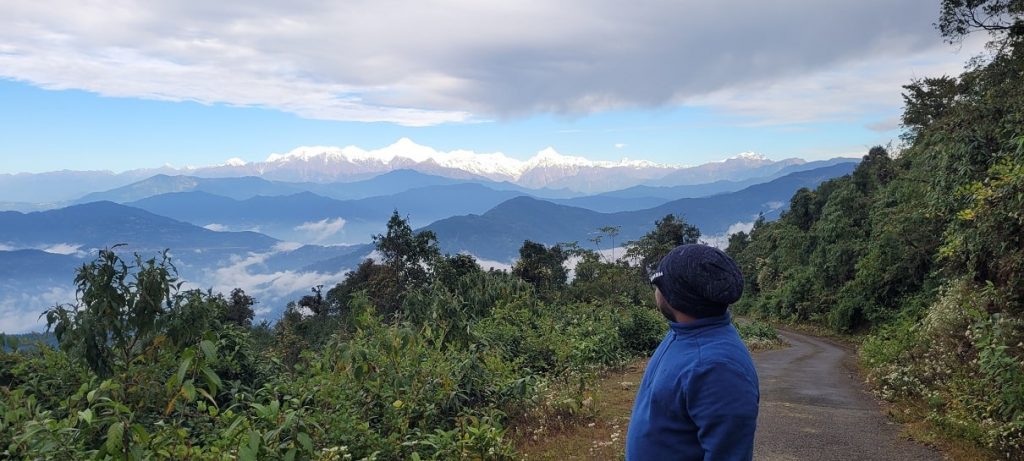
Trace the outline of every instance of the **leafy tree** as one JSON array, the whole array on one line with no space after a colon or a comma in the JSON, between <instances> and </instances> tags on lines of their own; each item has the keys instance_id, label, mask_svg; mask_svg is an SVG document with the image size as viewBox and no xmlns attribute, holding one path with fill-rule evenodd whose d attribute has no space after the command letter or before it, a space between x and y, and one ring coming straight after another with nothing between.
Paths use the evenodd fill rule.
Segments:
<instances>
[{"instance_id":1,"label":"leafy tree","mask_svg":"<svg viewBox=\"0 0 1024 461\"><path fill-rule=\"evenodd\" d=\"M383 263L389 270L381 273L382 278L372 284L378 299L381 294L391 292L390 298L385 300L385 311L393 313L398 311L404 294L411 290L425 286L428 282L430 268L440 256L436 235L431 230L414 233L407 219L402 218L396 209L388 221L386 233L375 235L373 239Z\"/></svg>"},{"instance_id":2,"label":"leafy tree","mask_svg":"<svg viewBox=\"0 0 1024 461\"><path fill-rule=\"evenodd\" d=\"M739 231L729 236L726 249L728 254L735 259L744 252L746 248L750 243L750 236L747 232Z\"/></svg>"},{"instance_id":3,"label":"leafy tree","mask_svg":"<svg viewBox=\"0 0 1024 461\"><path fill-rule=\"evenodd\" d=\"M368 289L372 281L380 278L383 267L375 262L373 259L367 258L359 264L356 269L348 272L343 281L337 284L328 291L325 297L325 301L330 305L329 309L333 312L339 313L343 315L347 314L347 307L353 298L357 293Z\"/></svg>"},{"instance_id":4,"label":"leafy tree","mask_svg":"<svg viewBox=\"0 0 1024 461\"><path fill-rule=\"evenodd\" d=\"M235 288L231 293L226 306L222 320L226 323L233 324L243 327L250 327L255 315L253 307L257 303L256 299L248 295L240 288Z\"/></svg>"},{"instance_id":5,"label":"leafy tree","mask_svg":"<svg viewBox=\"0 0 1024 461\"><path fill-rule=\"evenodd\" d=\"M434 269L435 275L438 281L443 285L451 289L455 288L459 281L468 276L481 273L482 269L473 256L466 254L457 254L455 255L447 255L439 259Z\"/></svg>"},{"instance_id":6,"label":"leafy tree","mask_svg":"<svg viewBox=\"0 0 1024 461\"><path fill-rule=\"evenodd\" d=\"M913 141L924 127L928 126L947 115L952 108L959 92L957 79L944 76L919 79L903 87L905 91L903 95L905 109L902 115L902 125L907 130L902 137L908 141Z\"/></svg>"},{"instance_id":7,"label":"leafy tree","mask_svg":"<svg viewBox=\"0 0 1024 461\"><path fill-rule=\"evenodd\" d=\"M652 302L651 289L647 278L624 260L608 261L602 260L596 252L590 252L581 256L575 267L575 275L570 286L569 294L573 299L586 302L624 302L632 305L653 307Z\"/></svg>"},{"instance_id":8,"label":"leafy tree","mask_svg":"<svg viewBox=\"0 0 1024 461\"><path fill-rule=\"evenodd\" d=\"M979 30L986 31L992 34L997 45L1004 46L1008 45L1011 41L1018 40L1024 35L1024 3L1020 0L943 0L941 8L940 18L937 26L944 37L951 42L958 42L971 33Z\"/></svg>"},{"instance_id":9,"label":"leafy tree","mask_svg":"<svg viewBox=\"0 0 1024 461\"><path fill-rule=\"evenodd\" d=\"M329 313L329 305L324 299L322 292L323 286L319 284L318 286L311 288L312 294L301 297L297 304L300 307L310 310L314 316L320 317L325 316Z\"/></svg>"},{"instance_id":10,"label":"leafy tree","mask_svg":"<svg viewBox=\"0 0 1024 461\"><path fill-rule=\"evenodd\" d=\"M383 264L391 266L400 277L399 282L404 282L413 285L419 285L425 282L428 274L426 266L440 256L436 235L431 231L423 231L414 233L407 219L402 218L395 209L387 224L387 230L385 234L378 234L373 237L377 250L381 255Z\"/></svg>"},{"instance_id":11,"label":"leafy tree","mask_svg":"<svg viewBox=\"0 0 1024 461\"><path fill-rule=\"evenodd\" d=\"M526 239L519 251L520 256L513 267L512 273L534 286L539 293L550 294L565 285L567 281L568 272L564 265L568 257L559 244L549 247Z\"/></svg>"},{"instance_id":12,"label":"leafy tree","mask_svg":"<svg viewBox=\"0 0 1024 461\"><path fill-rule=\"evenodd\" d=\"M815 210L815 193L807 188L800 188L794 195L791 200L789 209L786 213L788 219L797 227L803 231L808 231L813 222L817 219L817 210Z\"/></svg>"},{"instance_id":13,"label":"leafy tree","mask_svg":"<svg viewBox=\"0 0 1024 461\"><path fill-rule=\"evenodd\" d=\"M72 305L59 305L45 312L48 327L52 328L60 346L72 356L86 363L93 372L102 377L109 376L123 369L133 362L157 353L159 349L180 348L193 344L211 325L224 309L223 300L197 290L179 292L181 283L167 253L163 253L160 259L143 260L136 254L134 264L126 263L113 249L100 250L98 259L79 267L75 280L79 303Z\"/></svg>"},{"instance_id":14,"label":"leafy tree","mask_svg":"<svg viewBox=\"0 0 1024 461\"><path fill-rule=\"evenodd\" d=\"M880 146L875 146L869 150L868 154L864 156L861 162L851 175L854 184L862 193L869 194L886 185L890 181L894 174L892 161L886 149Z\"/></svg>"},{"instance_id":15,"label":"leafy tree","mask_svg":"<svg viewBox=\"0 0 1024 461\"><path fill-rule=\"evenodd\" d=\"M615 241L616 237L620 234L621 230L621 226L604 226L598 229L598 230L609 237L611 241L611 248L610 246L612 252L611 257L612 261L616 260L614 250L615 252Z\"/></svg>"},{"instance_id":16,"label":"leafy tree","mask_svg":"<svg viewBox=\"0 0 1024 461\"><path fill-rule=\"evenodd\" d=\"M639 262L639 267L646 273L653 272L662 258L677 246L684 244L697 243L700 237L700 232L698 228L685 222L682 218L677 218L672 213L655 222L655 228L638 240L627 242L626 257Z\"/></svg>"}]
</instances>

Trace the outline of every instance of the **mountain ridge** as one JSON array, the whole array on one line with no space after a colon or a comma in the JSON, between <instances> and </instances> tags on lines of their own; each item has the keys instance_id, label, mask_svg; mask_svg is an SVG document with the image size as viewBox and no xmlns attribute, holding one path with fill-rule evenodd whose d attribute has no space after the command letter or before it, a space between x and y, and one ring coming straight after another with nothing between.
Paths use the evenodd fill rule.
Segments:
<instances>
[{"instance_id":1,"label":"mountain ridge","mask_svg":"<svg viewBox=\"0 0 1024 461\"><path fill-rule=\"evenodd\" d=\"M257 249L273 246L278 240L253 232L238 232L232 233L216 232L136 208L126 206L107 201L100 201L53 210L24 213L12 211L0 212L0 242L22 248L51 244L79 245L85 248L101 248L121 244L129 244L129 249L158 250L169 248L182 251L193 248L196 242L202 243L205 247Z\"/></svg>"},{"instance_id":2,"label":"mountain ridge","mask_svg":"<svg viewBox=\"0 0 1024 461\"><path fill-rule=\"evenodd\" d=\"M624 158L617 161L593 160L578 156L562 154L550 147L541 150L527 160L514 159L500 152L480 153L468 150L441 151L417 144L406 137L380 149L365 150L355 146L339 147L317 146L298 147L284 154L272 154L262 161L246 161L236 157L218 165L177 167L167 166L129 170L118 173L103 170L89 171L66 170L38 173L0 173L0 203L9 203L21 209L31 209L33 205L48 204L54 206L113 198L108 195L89 195L96 192L108 191L159 175L210 179L255 177L276 183L297 183L301 185L278 184L273 187L297 187L328 195L311 185L360 181L395 171L412 169L424 174L466 181L507 183L512 186L534 189L567 189L573 193L543 193L554 198L567 198L573 195L602 193L642 184L668 186L709 182L726 179L737 180L766 175L794 164L809 163L804 159L791 158L775 161L757 153L746 152L721 160L695 165L668 164ZM133 201L144 197L133 196L113 201ZM163 192L176 191L168 187Z\"/></svg>"},{"instance_id":3,"label":"mountain ridge","mask_svg":"<svg viewBox=\"0 0 1024 461\"><path fill-rule=\"evenodd\" d=\"M350 200L338 200L306 191L282 196L256 196L241 201L200 191L179 192L157 195L127 204L153 213L200 226L222 229L258 229L263 233L285 240L312 243L355 244L368 242L371 235L383 232L393 210L397 210L409 218L413 225L423 225L452 215L486 211L502 201L521 194L515 191L495 190L477 183L457 183L418 187L394 194Z\"/></svg>"},{"instance_id":4,"label":"mountain ridge","mask_svg":"<svg viewBox=\"0 0 1024 461\"><path fill-rule=\"evenodd\" d=\"M673 214L700 228L705 236L723 234L732 224L753 222L759 214L780 211L785 207L795 191L802 187L814 187L822 181L850 173L856 167L855 163L841 163L816 169L792 173L768 182L751 186L739 191L697 198L684 198L668 202L648 209L605 213L563 205L530 197L517 197L502 203L480 215L455 216L435 222L423 228L436 232L443 250L454 253L465 251L486 259L501 261L510 261L526 239L548 244L575 241L586 247L591 246L587 239L596 234L597 228L604 226L620 226L619 240L623 242L638 238L651 229L655 221L669 214Z\"/></svg>"}]
</instances>

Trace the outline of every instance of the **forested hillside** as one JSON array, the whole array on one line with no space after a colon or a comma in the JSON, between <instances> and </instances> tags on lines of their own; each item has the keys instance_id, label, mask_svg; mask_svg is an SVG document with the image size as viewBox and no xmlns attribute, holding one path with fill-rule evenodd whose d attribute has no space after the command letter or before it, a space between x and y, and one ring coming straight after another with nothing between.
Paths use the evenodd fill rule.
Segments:
<instances>
[{"instance_id":1,"label":"forested hillside","mask_svg":"<svg viewBox=\"0 0 1024 461\"><path fill-rule=\"evenodd\" d=\"M944 37L954 43L975 32L992 34L988 54L973 60L961 76L925 78L905 85L904 145L896 150L874 147L851 175L826 182L814 190L802 189L791 198L789 211L775 223L759 222L750 233L732 235L728 250L738 261L747 277L747 291L738 310L762 317L820 323L840 332L871 332L860 351L864 363L883 398L915 403L921 414L939 431L976 442L1000 457L1024 459L1024 100L1024 6L1018 1L994 0L973 2L946 0L939 25Z\"/></svg>"}]
</instances>

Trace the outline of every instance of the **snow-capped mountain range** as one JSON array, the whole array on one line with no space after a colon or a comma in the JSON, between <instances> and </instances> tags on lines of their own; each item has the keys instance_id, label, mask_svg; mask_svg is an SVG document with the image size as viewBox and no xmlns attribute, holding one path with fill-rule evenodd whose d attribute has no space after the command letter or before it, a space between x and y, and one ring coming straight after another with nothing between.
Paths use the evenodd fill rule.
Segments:
<instances>
[{"instance_id":1,"label":"snow-capped mountain range","mask_svg":"<svg viewBox=\"0 0 1024 461\"><path fill-rule=\"evenodd\" d=\"M441 167L463 171L493 180L516 182L529 171L540 168L631 168L635 169L650 168L669 171L679 167L657 164L649 161L624 159L618 162L592 161L583 157L562 155L551 147L545 148L529 159L524 161L508 157L503 153L478 153L467 150L459 150L444 152L420 145L407 138L402 138L395 143L380 149L368 151L355 146L341 148L317 146L297 148L285 154L271 154L263 164L283 164L303 162L316 162L324 164L345 163L368 165L386 165L411 161L418 164L431 163ZM239 166L239 158L228 160L228 165Z\"/></svg>"},{"instance_id":2,"label":"snow-capped mountain range","mask_svg":"<svg viewBox=\"0 0 1024 461\"><path fill-rule=\"evenodd\" d=\"M189 169L188 174L200 176L257 176L275 180L307 182L328 182L353 180L400 169L412 169L420 172L456 178L474 178L509 182L532 188L566 188L580 192L598 192L658 181L678 172L713 170L714 174L695 174L693 180L744 179L749 176L743 172L774 166L783 167L804 162L798 158L775 162L762 155L748 152L720 161L694 167L682 165L660 164L644 160L596 161L577 156L564 155L549 146L527 160L514 159L500 152L480 153L467 150L439 151L431 147L420 145L407 138L403 138L381 149L366 150L359 147L302 146L285 153L273 153L263 161L247 162L239 158L233 158L218 166ZM692 183L684 177L677 181L672 181L673 185Z\"/></svg>"},{"instance_id":3,"label":"snow-capped mountain range","mask_svg":"<svg viewBox=\"0 0 1024 461\"><path fill-rule=\"evenodd\" d=\"M396 170L414 170L422 173L458 179L505 182L532 189L564 189L581 194L600 193L639 185L672 186L708 183L723 180L741 181L752 178L769 176L788 167L806 163L803 159L792 158L775 161L757 153L745 152L724 160L694 166L656 163L644 160L596 161L578 156L564 155L549 147L522 161L500 152L480 153L468 150L441 151L403 138L388 146L370 150L357 147L303 146L284 153L272 153L263 161L249 161L235 157L217 165L176 167L167 164L157 168L132 170L119 173L104 171L60 171L36 174L0 174L0 209L35 209L33 204L56 203L79 198L88 193L123 186L158 174L181 175L210 178L254 176L276 181L325 183L358 181Z\"/></svg>"}]
</instances>

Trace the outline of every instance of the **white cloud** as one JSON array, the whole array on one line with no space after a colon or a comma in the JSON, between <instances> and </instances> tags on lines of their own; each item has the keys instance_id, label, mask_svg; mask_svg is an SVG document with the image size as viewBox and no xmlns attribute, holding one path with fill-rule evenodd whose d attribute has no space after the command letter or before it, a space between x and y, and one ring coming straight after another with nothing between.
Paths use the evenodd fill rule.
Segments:
<instances>
[{"instance_id":1,"label":"white cloud","mask_svg":"<svg viewBox=\"0 0 1024 461\"><path fill-rule=\"evenodd\" d=\"M865 127L873 131L882 132L886 132L898 130L900 129L902 122L901 117L897 116L894 116L885 118L866 124Z\"/></svg>"},{"instance_id":2,"label":"white cloud","mask_svg":"<svg viewBox=\"0 0 1024 461\"><path fill-rule=\"evenodd\" d=\"M504 262L490 260L478 258L470 254L470 256L474 257L479 265L485 270L489 270L493 269L497 270L510 271L512 268L512 264Z\"/></svg>"},{"instance_id":3,"label":"white cloud","mask_svg":"<svg viewBox=\"0 0 1024 461\"><path fill-rule=\"evenodd\" d=\"M724 235L716 235L712 236L704 236L700 239L700 243L715 247L716 248L724 250L728 247L728 236Z\"/></svg>"},{"instance_id":4,"label":"white cloud","mask_svg":"<svg viewBox=\"0 0 1024 461\"><path fill-rule=\"evenodd\" d=\"M196 0L42 0L6 3L0 35L0 76L51 89L81 89L110 96L272 108L315 119L390 122L414 126L477 120L478 115L515 115L541 112L586 113L612 108L657 106L712 95L701 103L771 119L802 117L803 111L743 102L743 94L755 96L767 88L768 98L808 105L799 92L774 95L774 85L861 62L878 73L845 87L828 89L819 82L854 83L840 79L809 81L787 87L832 95L824 101L852 100L908 66L905 57L945 47L931 25L939 11L934 2L867 0L852 2L791 1L659 2L640 8L629 2L572 0L560 2L514 2L442 0L435 2L211 2ZM893 62L893 66L877 70L872 62Z\"/></svg>"},{"instance_id":5,"label":"white cloud","mask_svg":"<svg viewBox=\"0 0 1024 461\"><path fill-rule=\"evenodd\" d=\"M632 264L636 264L638 262L626 257L626 247L621 246L617 247L609 248L604 248L597 250L598 256L603 260L607 262L622 260L624 259ZM576 266L582 261L582 257L574 256L567 259L563 266L569 271L568 276L570 281L575 278L575 272Z\"/></svg>"},{"instance_id":6,"label":"white cloud","mask_svg":"<svg viewBox=\"0 0 1024 461\"><path fill-rule=\"evenodd\" d=\"M274 245L273 250L276 252L288 252L293 251L302 247L303 245L302 243L281 241Z\"/></svg>"},{"instance_id":7,"label":"white cloud","mask_svg":"<svg viewBox=\"0 0 1024 461\"><path fill-rule=\"evenodd\" d=\"M333 274L325 274L317 272L303 272L290 270L271 272L260 272L263 262L274 253L251 254L243 257L235 257L229 265L215 269L209 272L206 283L212 286L214 291L218 291L226 293L235 288L241 288L251 295L257 298L279 299L293 295L300 292L306 292L312 287L319 285L330 286L343 280L346 270Z\"/></svg>"},{"instance_id":8,"label":"white cloud","mask_svg":"<svg viewBox=\"0 0 1024 461\"><path fill-rule=\"evenodd\" d=\"M617 143L613 146L617 149L621 149L626 147L628 145L624 143Z\"/></svg>"},{"instance_id":9,"label":"white cloud","mask_svg":"<svg viewBox=\"0 0 1024 461\"><path fill-rule=\"evenodd\" d=\"M963 47L957 49L946 47L931 48L907 55L870 56L789 78L732 87L684 99L687 104L709 107L724 112L749 118L751 125L795 124L811 122L856 120L865 114L882 114L880 118L867 123L868 128L877 131L888 131L899 129L899 118L894 114L902 105L902 86L918 78L946 75L959 75L967 59L984 52L984 36L974 36L964 42Z\"/></svg>"},{"instance_id":10,"label":"white cloud","mask_svg":"<svg viewBox=\"0 0 1024 461\"><path fill-rule=\"evenodd\" d=\"M747 222L737 222L729 226L724 234L705 236L700 239L704 243L724 250L728 245L729 237L738 232L750 232L754 225L755 221L751 221Z\"/></svg>"},{"instance_id":11,"label":"white cloud","mask_svg":"<svg viewBox=\"0 0 1024 461\"><path fill-rule=\"evenodd\" d=\"M57 304L70 303L75 302L75 289L68 287L51 287L40 292L12 294L10 291L4 290L8 294L0 296L0 333L14 334L44 331L46 326L45 318L39 318L43 311Z\"/></svg>"},{"instance_id":12,"label":"white cloud","mask_svg":"<svg viewBox=\"0 0 1024 461\"><path fill-rule=\"evenodd\" d=\"M78 244L64 243L60 243L44 247L42 250L48 253L64 255L74 255L81 256L85 254L80 250L82 245Z\"/></svg>"},{"instance_id":13,"label":"white cloud","mask_svg":"<svg viewBox=\"0 0 1024 461\"><path fill-rule=\"evenodd\" d=\"M87 249L83 250L81 244L67 243L55 243L53 244L45 243L26 246L12 246L8 244L0 244L0 251L13 251L27 249L38 250L53 254L82 257L88 254L96 251L96 249Z\"/></svg>"},{"instance_id":14,"label":"white cloud","mask_svg":"<svg viewBox=\"0 0 1024 461\"><path fill-rule=\"evenodd\" d=\"M225 225L220 224L216 223L213 223L203 226L205 229L217 232L223 232L228 231L228 227Z\"/></svg>"},{"instance_id":15,"label":"white cloud","mask_svg":"<svg viewBox=\"0 0 1024 461\"><path fill-rule=\"evenodd\" d=\"M272 312L272 309L269 307L259 307L254 310L254 313L257 318L261 318L266 316Z\"/></svg>"},{"instance_id":16,"label":"white cloud","mask_svg":"<svg viewBox=\"0 0 1024 461\"><path fill-rule=\"evenodd\" d=\"M332 39L331 34L316 33L308 22L317 20L318 11L308 11L309 17L288 18L275 8L206 8L203 2L98 2L93 4L55 1L7 6L5 27L0 32L0 75L29 82L47 89L80 89L108 96L274 108L304 117L328 120L383 121L415 126L467 120L468 114L456 111L439 111L366 103L366 98L376 92L391 92L391 85L379 86L370 82L347 84L342 77L314 69L321 58L332 62L335 51L316 56L301 56L304 45L292 41ZM290 34L290 50L276 49L281 33ZM329 25L318 21L321 28Z\"/></svg>"},{"instance_id":17,"label":"white cloud","mask_svg":"<svg viewBox=\"0 0 1024 461\"><path fill-rule=\"evenodd\" d=\"M730 225L726 232L726 236L730 236L733 234L740 232L744 232L749 233L752 229L756 221L751 221L749 222L738 222Z\"/></svg>"},{"instance_id":18,"label":"white cloud","mask_svg":"<svg viewBox=\"0 0 1024 461\"><path fill-rule=\"evenodd\" d=\"M333 236L343 229L346 222L343 218L339 217L334 219L326 218L322 220L314 222L306 222L294 228L293 230L310 233L313 237L314 241L321 242Z\"/></svg>"}]
</instances>

